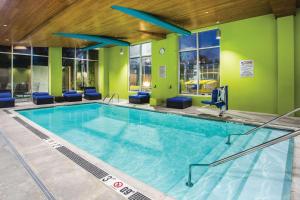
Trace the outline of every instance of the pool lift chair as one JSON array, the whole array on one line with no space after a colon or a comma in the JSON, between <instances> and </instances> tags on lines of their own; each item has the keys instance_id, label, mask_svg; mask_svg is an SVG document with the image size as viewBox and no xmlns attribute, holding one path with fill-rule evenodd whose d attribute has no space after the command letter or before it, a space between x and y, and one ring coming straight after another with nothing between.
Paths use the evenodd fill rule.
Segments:
<instances>
[{"instance_id":1,"label":"pool lift chair","mask_svg":"<svg viewBox=\"0 0 300 200\"><path fill-rule=\"evenodd\" d=\"M223 87L216 88L212 91L211 100L212 101L209 101L205 100L201 102L204 104L206 104L210 106L214 105L215 106L220 109L220 111L219 116L222 117L224 113L224 112L228 110L228 86L221 86Z\"/></svg>"}]
</instances>

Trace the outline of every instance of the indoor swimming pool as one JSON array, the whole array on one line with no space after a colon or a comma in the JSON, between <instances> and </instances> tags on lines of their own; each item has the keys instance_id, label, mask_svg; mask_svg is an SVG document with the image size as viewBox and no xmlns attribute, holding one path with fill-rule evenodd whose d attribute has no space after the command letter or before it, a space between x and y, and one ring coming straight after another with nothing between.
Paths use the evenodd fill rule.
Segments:
<instances>
[{"instance_id":1,"label":"indoor swimming pool","mask_svg":"<svg viewBox=\"0 0 300 200\"><path fill-rule=\"evenodd\" d=\"M98 103L92 103L69 106L60 106L36 109L20 110L18 113L70 143L125 173L176 199L262 199L289 199L290 195L293 147L293 141L289 140L275 145L213 168L200 167L193 169L193 177L194 187L186 187L189 163L209 163L287 133L287 131L266 128L262 129L251 135L232 137L232 145L225 144L228 134L234 133L238 134L250 130L253 126L230 122L212 120L144 110Z\"/></svg>"}]
</instances>

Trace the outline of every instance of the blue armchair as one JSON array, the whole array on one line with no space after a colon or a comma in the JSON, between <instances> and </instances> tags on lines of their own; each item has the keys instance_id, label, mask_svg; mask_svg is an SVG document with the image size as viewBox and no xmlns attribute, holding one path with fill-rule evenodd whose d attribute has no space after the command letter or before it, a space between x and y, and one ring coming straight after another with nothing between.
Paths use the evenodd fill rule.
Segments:
<instances>
[{"instance_id":1,"label":"blue armchair","mask_svg":"<svg viewBox=\"0 0 300 200\"><path fill-rule=\"evenodd\" d=\"M138 104L149 103L150 99L150 94L147 92L139 92L135 95L133 95L129 96L129 103Z\"/></svg>"},{"instance_id":2,"label":"blue armchair","mask_svg":"<svg viewBox=\"0 0 300 200\"><path fill-rule=\"evenodd\" d=\"M15 105L15 98L12 98L12 94L11 94L10 90L2 90L4 91L0 91L0 108L14 107Z\"/></svg>"},{"instance_id":3,"label":"blue armchair","mask_svg":"<svg viewBox=\"0 0 300 200\"><path fill-rule=\"evenodd\" d=\"M99 93L97 92L95 87L87 87L85 88L84 89L84 98L88 100L98 100L102 98L102 97L101 93Z\"/></svg>"},{"instance_id":4,"label":"blue armchair","mask_svg":"<svg viewBox=\"0 0 300 200\"><path fill-rule=\"evenodd\" d=\"M72 91L67 91L63 93L64 99L69 102L80 101L82 101L82 95L76 92L76 91L70 90Z\"/></svg>"},{"instance_id":5,"label":"blue armchair","mask_svg":"<svg viewBox=\"0 0 300 200\"><path fill-rule=\"evenodd\" d=\"M53 104L54 102L54 97L48 94L50 93L47 92L36 92L32 93L32 95L33 103L37 105L48 104Z\"/></svg>"}]
</instances>

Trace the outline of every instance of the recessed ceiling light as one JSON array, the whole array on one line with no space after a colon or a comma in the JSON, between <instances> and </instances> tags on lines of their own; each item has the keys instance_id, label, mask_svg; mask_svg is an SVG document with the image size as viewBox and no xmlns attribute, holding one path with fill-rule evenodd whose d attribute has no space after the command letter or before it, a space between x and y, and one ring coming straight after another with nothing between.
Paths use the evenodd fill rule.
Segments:
<instances>
[{"instance_id":1,"label":"recessed ceiling light","mask_svg":"<svg viewBox=\"0 0 300 200\"><path fill-rule=\"evenodd\" d=\"M5 41L9 41L8 37L6 40L5 38Z\"/></svg>"},{"instance_id":2,"label":"recessed ceiling light","mask_svg":"<svg viewBox=\"0 0 300 200\"><path fill-rule=\"evenodd\" d=\"M210 12L206 11L205 14L208 14Z\"/></svg>"},{"instance_id":3,"label":"recessed ceiling light","mask_svg":"<svg viewBox=\"0 0 300 200\"><path fill-rule=\"evenodd\" d=\"M219 24L220 22L221 21L217 21L216 24Z\"/></svg>"},{"instance_id":4,"label":"recessed ceiling light","mask_svg":"<svg viewBox=\"0 0 300 200\"><path fill-rule=\"evenodd\" d=\"M7 27L7 24L2 25L5 27Z\"/></svg>"}]
</instances>

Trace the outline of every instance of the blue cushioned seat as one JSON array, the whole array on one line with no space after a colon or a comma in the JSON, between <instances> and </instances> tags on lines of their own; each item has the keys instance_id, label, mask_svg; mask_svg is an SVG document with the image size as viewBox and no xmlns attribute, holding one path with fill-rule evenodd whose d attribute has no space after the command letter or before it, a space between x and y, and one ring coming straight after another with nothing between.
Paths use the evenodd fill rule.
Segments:
<instances>
[{"instance_id":1,"label":"blue cushioned seat","mask_svg":"<svg viewBox=\"0 0 300 200\"><path fill-rule=\"evenodd\" d=\"M139 92L135 95L130 95L129 98L129 103L138 104L149 103L150 99L150 94L147 92Z\"/></svg>"},{"instance_id":2,"label":"blue cushioned seat","mask_svg":"<svg viewBox=\"0 0 300 200\"><path fill-rule=\"evenodd\" d=\"M80 101L82 101L82 95L78 93L75 91L70 90L72 91L67 91L63 93L64 99L69 102Z\"/></svg>"},{"instance_id":3,"label":"blue cushioned seat","mask_svg":"<svg viewBox=\"0 0 300 200\"><path fill-rule=\"evenodd\" d=\"M34 92L33 94L32 92L33 103L37 104L38 105L46 104L50 104L54 103L54 97L48 94L50 93L47 92Z\"/></svg>"},{"instance_id":4,"label":"blue cushioned seat","mask_svg":"<svg viewBox=\"0 0 300 200\"><path fill-rule=\"evenodd\" d=\"M0 108L14 107L15 105L15 98L12 98L11 92L6 90L4 91L0 91Z\"/></svg>"},{"instance_id":5,"label":"blue cushioned seat","mask_svg":"<svg viewBox=\"0 0 300 200\"><path fill-rule=\"evenodd\" d=\"M179 97L168 98L167 101L167 107L170 108L174 108L183 109L191 106L192 104L192 99L191 97L187 97L177 96Z\"/></svg>"},{"instance_id":6,"label":"blue cushioned seat","mask_svg":"<svg viewBox=\"0 0 300 200\"><path fill-rule=\"evenodd\" d=\"M95 87L86 87L84 90L84 98L88 100L97 100L102 98L102 97L101 93L99 93L97 92Z\"/></svg>"}]
</instances>

